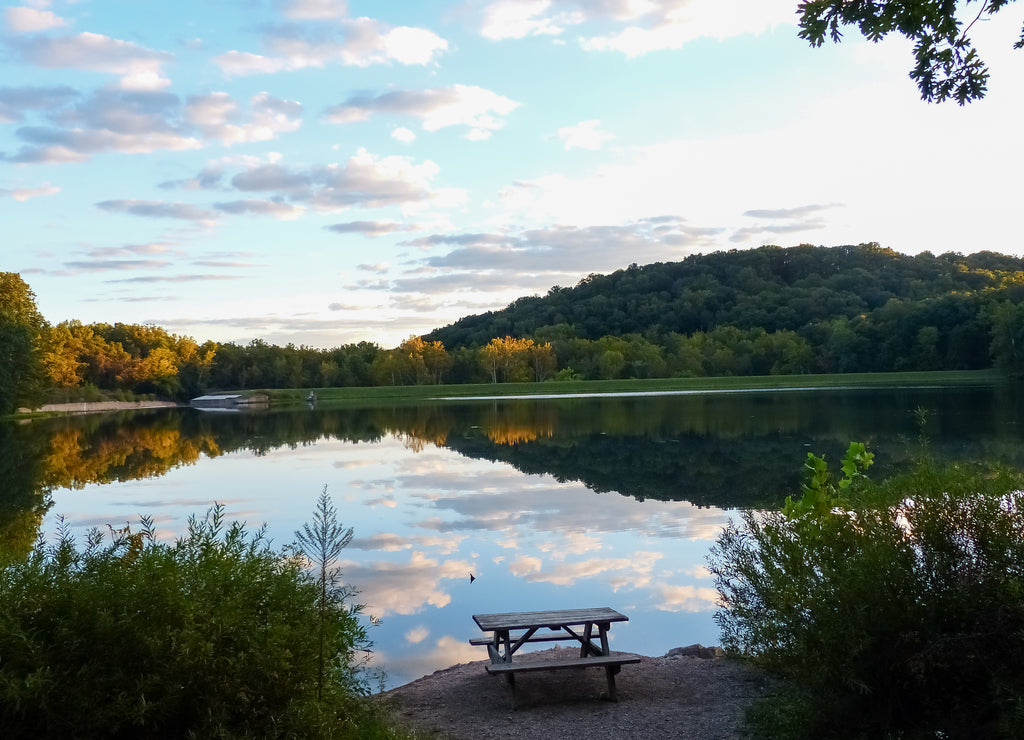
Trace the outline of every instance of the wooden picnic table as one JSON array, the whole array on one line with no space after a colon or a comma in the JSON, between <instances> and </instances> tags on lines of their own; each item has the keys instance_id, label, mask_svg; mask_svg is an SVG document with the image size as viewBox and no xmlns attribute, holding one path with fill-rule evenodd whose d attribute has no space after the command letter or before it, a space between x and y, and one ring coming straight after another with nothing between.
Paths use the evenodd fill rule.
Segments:
<instances>
[{"instance_id":1,"label":"wooden picnic table","mask_svg":"<svg viewBox=\"0 0 1024 740\"><path fill-rule=\"evenodd\" d=\"M608 699L616 701L616 693L614 676L620 672L622 664L639 662L641 657L628 654L612 654L609 647L608 632L612 623L628 621L628 617L609 607L595 608L484 614L473 615L473 619L482 631L492 633L487 637L470 639L472 645L486 645L491 663L486 669L489 673L505 675L515 704L515 673L523 671L550 670L568 668L605 667L608 685ZM530 643L565 640L579 642L580 653L578 658L549 661L514 662L512 657L525 644Z\"/></svg>"}]
</instances>

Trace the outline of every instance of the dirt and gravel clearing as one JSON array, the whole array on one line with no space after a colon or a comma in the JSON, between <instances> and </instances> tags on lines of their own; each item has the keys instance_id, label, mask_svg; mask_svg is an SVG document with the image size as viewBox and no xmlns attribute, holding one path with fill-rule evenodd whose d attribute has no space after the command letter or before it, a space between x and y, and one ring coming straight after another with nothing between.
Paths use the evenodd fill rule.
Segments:
<instances>
[{"instance_id":1,"label":"dirt and gravel clearing","mask_svg":"<svg viewBox=\"0 0 1024 740\"><path fill-rule=\"evenodd\" d=\"M616 679L618 702L608 702L598 698L608 690L604 670L594 669L526 672L516 679L517 708L513 710L510 692L503 678L486 673L486 660L450 667L379 695L389 705L399 724L425 737L452 740L489 740L493 738L565 738L653 740L679 739L728 740L746 737L743 728L744 711L752 702L774 690L773 680L746 665L724 658L670 657L642 657L641 663L624 665ZM555 648L526 655L523 659L567 658L579 653L569 648Z\"/></svg>"}]
</instances>

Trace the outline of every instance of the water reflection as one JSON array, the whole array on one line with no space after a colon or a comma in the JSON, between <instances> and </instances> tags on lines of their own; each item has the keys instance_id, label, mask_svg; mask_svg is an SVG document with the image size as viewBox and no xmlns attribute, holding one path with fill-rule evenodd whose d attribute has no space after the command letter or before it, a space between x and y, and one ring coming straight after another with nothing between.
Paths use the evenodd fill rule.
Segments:
<instances>
[{"instance_id":1,"label":"water reflection","mask_svg":"<svg viewBox=\"0 0 1024 740\"><path fill-rule=\"evenodd\" d=\"M657 655L678 644L718 642L711 618L716 596L703 562L709 544L734 507L776 505L797 486L798 471L808 449L836 457L851 439L869 440L882 468L899 464L912 453L918 432L908 411L920 405L933 410L928 434L935 448L948 457L989 457L1024 466L1018 421L1024 416L1016 389L1004 389L838 393L459 403L365 409L304 408L296 411L212 415L186 410L44 420L0 427L3 490L0 500L0 537L12 547L29 547L41 523L50 532L59 513L77 530L135 520L140 512L154 515L161 536L172 537L183 531L188 516L222 501L230 518L269 523L271 537L284 544L310 516L321 488L327 484L345 524L357 532L343 563L346 580L358 586L369 613L384 619L372 635L392 686L457 662L482 659L482 650L465 642L475 631L469 616L477 612L610 605L631 616L612 633L617 648Z\"/></svg>"}]
</instances>

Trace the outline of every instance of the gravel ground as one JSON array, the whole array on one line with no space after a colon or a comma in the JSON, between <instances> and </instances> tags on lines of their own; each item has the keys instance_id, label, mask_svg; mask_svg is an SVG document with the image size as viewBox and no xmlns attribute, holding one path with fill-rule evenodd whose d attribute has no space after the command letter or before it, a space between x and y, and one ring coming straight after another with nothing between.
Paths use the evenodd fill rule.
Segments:
<instances>
[{"instance_id":1,"label":"gravel ground","mask_svg":"<svg viewBox=\"0 0 1024 740\"><path fill-rule=\"evenodd\" d=\"M728 740L747 737L743 730L744 709L755 699L773 690L771 681L751 668L725 658L704 659L695 657L643 657L640 663L624 665L616 679L618 702L609 702L598 698L608 690L604 671L597 668L522 673L516 678L517 709L512 708L511 695L503 677L487 674L484 661L456 665L379 695L391 708L398 723L423 737L451 740L489 740L493 738L565 738L653 740L681 739ZM570 648L556 648L523 656L523 660L579 655Z\"/></svg>"}]
</instances>

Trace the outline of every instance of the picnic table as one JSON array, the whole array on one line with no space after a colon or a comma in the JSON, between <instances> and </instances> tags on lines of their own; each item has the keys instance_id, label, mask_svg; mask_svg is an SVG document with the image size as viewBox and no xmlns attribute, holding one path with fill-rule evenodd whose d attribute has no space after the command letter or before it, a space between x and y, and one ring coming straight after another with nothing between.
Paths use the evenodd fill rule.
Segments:
<instances>
[{"instance_id":1,"label":"picnic table","mask_svg":"<svg viewBox=\"0 0 1024 740\"><path fill-rule=\"evenodd\" d=\"M472 645L486 645L491 662L486 668L490 674L505 675L515 706L515 674L519 672L594 667L604 667L607 679L609 700L617 701L614 676L620 672L621 665L640 662L640 656L622 653L613 654L609 647L608 632L612 623L628 621L628 617L608 607L594 608L486 614L473 615L473 619L482 631L489 632L489 636L470 639ZM513 660L514 655L524 644L550 641L574 641L580 644L579 658L524 662Z\"/></svg>"}]
</instances>

